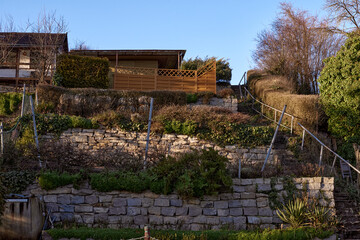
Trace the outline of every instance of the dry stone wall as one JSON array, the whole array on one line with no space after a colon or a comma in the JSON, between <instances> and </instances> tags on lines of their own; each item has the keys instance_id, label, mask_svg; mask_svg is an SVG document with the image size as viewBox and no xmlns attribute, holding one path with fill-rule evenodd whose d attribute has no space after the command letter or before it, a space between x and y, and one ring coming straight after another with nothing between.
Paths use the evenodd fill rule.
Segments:
<instances>
[{"instance_id":1,"label":"dry stone wall","mask_svg":"<svg viewBox=\"0 0 360 240\"><path fill-rule=\"evenodd\" d=\"M238 110L238 99L235 97L231 96L227 98L222 98L212 97L209 102L210 103L204 104L207 105L221 107L228 109L233 112L237 112ZM194 104L189 104L192 105L204 105L203 100L204 99L200 99Z\"/></svg>"},{"instance_id":2,"label":"dry stone wall","mask_svg":"<svg viewBox=\"0 0 360 240\"><path fill-rule=\"evenodd\" d=\"M159 151L168 154L173 155L177 153L182 153L189 152L193 150L198 150L212 148L218 151L221 155L225 156L230 160L230 164L229 168L233 171L238 170L239 161L240 159L242 165L259 163L260 160L262 162L266 159L267 147L247 148L243 148L233 145L222 147L210 142L198 139L198 138L185 135L167 134L162 135L152 134L150 138L149 148L149 152ZM101 129L69 129L60 135L59 140L69 142L76 148L82 149L93 152L103 149L112 149L117 150L121 149L126 152L138 154L144 154L146 143L146 133L128 132L117 129L111 129L107 130ZM285 157L292 154L290 151L278 150L274 149L271 154L269 160L269 164L277 164ZM43 139L57 139L55 135L47 134L49 135L42 136Z\"/></svg>"},{"instance_id":3,"label":"dry stone wall","mask_svg":"<svg viewBox=\"0 0 360 240\"><path fill-rule=\"evenodd\" d=\"M276 192L280 200L287 193L284 181L279 179L271 184L271 179L233 179L233 193L225 193L215 196L205 196L201 199L195 199L183 200L177 194L159 195L149 192L138 194L116 191L103 193L94 190L85 182L79 189L75 189L70 185L50 191L41 190L38 185L31 185L24 194L36 196L42 199L56 222L63 221L74 221L92 227L129 228L143 228L145 224L156 229L172 229L195 230L228 228L236 230L258 228L273 228L282 223L275 211L271 207L270 192ZM334 178L319 178L299 178L293 179L297 189L306 190L310 196L319 198L321 205L331 208L335 207L333 194Z\"/></svg>"}]
</instances>

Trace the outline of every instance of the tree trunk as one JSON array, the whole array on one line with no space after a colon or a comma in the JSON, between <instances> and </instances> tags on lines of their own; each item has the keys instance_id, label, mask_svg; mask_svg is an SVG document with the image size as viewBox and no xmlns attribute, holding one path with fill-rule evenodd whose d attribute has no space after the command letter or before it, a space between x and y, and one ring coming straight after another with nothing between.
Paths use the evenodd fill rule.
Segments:
<instances>
[{"instance_id":1,"label":"tree trunk","mask_svg":"<svg viewBox=\"0 0 360 240\"><path fill-rule=\"evenodd\" d=\"M356 168L359 169L360 169L360 145L359 145L355 143L354 142L353 146L355 154L356 160ZM360 174L357 173L357 184L360 189Z\"/></svg>"}]
</instances>

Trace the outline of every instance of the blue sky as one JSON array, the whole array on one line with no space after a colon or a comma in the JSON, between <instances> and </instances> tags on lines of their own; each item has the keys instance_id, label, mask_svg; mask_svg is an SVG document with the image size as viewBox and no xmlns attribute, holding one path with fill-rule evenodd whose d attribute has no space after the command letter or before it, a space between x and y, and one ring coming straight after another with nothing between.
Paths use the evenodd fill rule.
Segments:
<instances>
[{"instance_id":1,"label":"blue sky","mask_svg":"<svg viewBox=\"0 0 360 240\"><path fill-rule=\"evenodd\" d=\"M73 47L76 41L84 41L93 49L183 49L188 50L184 58L212 56L229 59L230 65L233 70L232 84L237 84L243 73L253 67L252 54L256 46L255 38L260 31L269 27L279 12L280 0L185 0L181 1L169 0L80 0L12 0L0 0L0 19L4 19L8 16L12 16L16 25L22 27L26 25L27 19L36 20L38 15L42 11L56 11L58 16L63 16L68 24L68 33L70 47ZM289 0L295 7L307 10L313 14L324 15L323 5L326 0Z\"/></svg>"}]
</instances>

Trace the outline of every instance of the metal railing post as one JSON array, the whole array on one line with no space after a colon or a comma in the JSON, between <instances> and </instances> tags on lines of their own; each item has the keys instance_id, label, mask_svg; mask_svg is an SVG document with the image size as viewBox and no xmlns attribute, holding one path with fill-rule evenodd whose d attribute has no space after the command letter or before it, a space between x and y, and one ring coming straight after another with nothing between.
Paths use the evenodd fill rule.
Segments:
<instances>
[{"instance_id":1,"label":"metal railing post","mask_svg":"<svg viewBox=\"0 0 360 240\"><path fill-rule=\"evenodd\" d=\"M1 138L0 136L1 143L1 147L0 152L2 156L4 152L4 133L3 126L3 122L1 122L0 125L0 132Z\"/></svg>"},{"instance_id":2,"label":"metal railing post","mask_svg":"<svg viewBox=\"0 0 360 240\"><path fill-rule=\"evenodd\" d=\"M21 112L21 117L23 117L24 113L25 103L26 89L26 85L24 82L23 93L22 99Z\"/></svg>"},{"instance_id":3,"label":"metal railing post","mask_svg":"<svg viewBox=\"0 0 360 240\"><path fill-rule=\"evenodd\" d=\"M293 132L293 128L294 116L292 116L291 121L291 130L290 131L292 135Z\"/></svg>"},{"instance_id":4,"label":"metal railing post","mask_svg":"<svg viewBox=\"0 0 360 240\"><path fill-rule=\"evenodd\" d=\"M37 146L38 155L39 165L41 169L42 167L42 163L40 157L40 153L38 137L36 123L35 113L33 100L31 95L30 97L30 103L32 112L33 124L35 138L36 148Z\"/></svg>"},{"instance_id":5,"label":"metal railing post","mask_svg":"<svg viewBox=\"0 0 360 240\"><path fill-rule=\"evenodd\" d=\"M331 172L332 173L334 169L337 157L335 154L334 160L332 165Z\"/></svg>"},{"instance_id":6,"label":"metal railing post","mask_svg":"<svg viewBox=\"0 0 360 240\"><path fill-rule=\"evenodd\" d=\"M272 140L270 146L268 150L267 155L262 168L261 171L262 172L264 171L265 167L271 152L271 150L275 141L277 133L281 124L281 122L283 118L287 105L284 105L284 107L278 123Z\"/></svg>"},{"instance_id":7,"label":"metal railing post","mask_svg":"<svg viewBox=\"0 0 360 240\"><path fill-rule=\"evenodd\" d=\"M323 145L321 145L320 155L319 160L319 166L321 166L323 154Z\"/></svg>"},{"instance_id":8,"label":"metal railing post","mask_svg":"<svg viewBox=\"0 0 360 240\"><path fill-rule=\"evenodd\" d=\"M149 142L150 133L152 117L153 105L154 100L155 99L151 98L150 105L149 117L148 122L148 126L146 142L145 156L144 163L144 169L146 169L147 161L148 152Z\"/></svg>"},{"instance_id":9,"label":"metal railing post","mask_svg":"<svg viewBox=\"0 0 360 240\"><path fill-rule=\"evenodd\" d=\"M239 158L239 162L238 175L239 180L241 177L241 158Z\"/></svg>"},{"instance_id":10,"label":"metal railing post","mask_svg":"<svg viewBox=\"0 0 360 240\"><path fill-rule=\"evenodd\" d=\"M305 131L306 130L303 130L302 140L301 149L302 151L304 147Z\"/></svg>"}]
</instances>

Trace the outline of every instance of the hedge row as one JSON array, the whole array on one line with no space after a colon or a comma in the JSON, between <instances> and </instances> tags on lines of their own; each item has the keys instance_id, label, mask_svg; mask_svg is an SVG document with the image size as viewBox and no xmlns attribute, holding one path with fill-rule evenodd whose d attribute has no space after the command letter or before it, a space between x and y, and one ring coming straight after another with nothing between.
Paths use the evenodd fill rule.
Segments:
<instances>
[{"instance_id":1,"label":"hedge row","mask_svg":"<svg viewBox=\"0 0 360 240\"><path fill-rule=\"evenodd\" d=\"M54 83L59 86L70 88L87 88L91 87L96 88L109 88L108 72L109 74L109 62L107 58L89 57L79 56L64 54L57 57L57 61L56 72L54 78Z\"/></svg>"},{"instance_id":2,"label":"hedge row","mask_svg":"<svg viewBox=\"0 0 360 240\"><path fill-rule=\"evenodd\" d=\"M256 97L265 103L280 110L282 110L285 104L287 105L286 112L296 117L295 118L294 126L297 126L297 122L299 122L303 125L313 130L322 127L326 124L326 117L319 103L319 95L306 95L294 94L294 90L293 88L284 77L267 75L254 71L248 71L248 82L250 90ZM291 121L287 118L284 118L284 121ZM269 111L269 114L273 114L273 111Z\"/></svg>"},{"instance_id":3,"label":"hedge row","mask_svg":"<svg viewBox=\"0 0 360 240\"><path fill-rule=\"evenodd\" d=\"M51 105L54 111L64 114L73 115L88 116L108 110L119 110L119 108L124 107L128 109L138 110L143 104L148 104L150 96L154 98L154 108L158 109L164 106L171 105L186 105L186 93L179 91L151 91L147 92L143 91L125 91L105 89L83 88L74 88L70 89L47 85L38 85L37 89L39 101L48 104L46 105ZM144 96L148 98L141 98Z\"/></svg>"}]
</instances>

